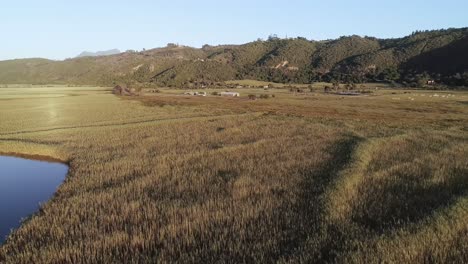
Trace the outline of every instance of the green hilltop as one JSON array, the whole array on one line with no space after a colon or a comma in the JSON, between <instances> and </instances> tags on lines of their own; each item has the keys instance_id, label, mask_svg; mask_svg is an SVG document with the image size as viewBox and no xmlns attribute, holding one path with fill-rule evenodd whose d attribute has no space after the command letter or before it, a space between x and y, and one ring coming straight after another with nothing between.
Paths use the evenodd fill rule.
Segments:
<instances>
[{"instance_id":1,"label":"green hilltop","mask_svg":"<svg viewBox=\"0 0 468 264\"><path fill-rule=\"evenodd\" d=\"M468 28L426 31L419 31L403 38L381 39L371 37L347 36L335 40L313 41L302 38L294 38L282 39L275 36L242 45L205 46L198 48L170 44L166 47L138 52L130 51L110 56L86 57L55 61L43 59L25 59L4 61L0 61L0 83L68 84L111 85L119 83L137 86L159 86L182 87L201 83L208 85L229 80L251 79L255 80L288 83L310 83L318 81L358 82L378 81L397 82L415 86L431 80L448 85L468 86Z\"/></svg>"}]
</instances>

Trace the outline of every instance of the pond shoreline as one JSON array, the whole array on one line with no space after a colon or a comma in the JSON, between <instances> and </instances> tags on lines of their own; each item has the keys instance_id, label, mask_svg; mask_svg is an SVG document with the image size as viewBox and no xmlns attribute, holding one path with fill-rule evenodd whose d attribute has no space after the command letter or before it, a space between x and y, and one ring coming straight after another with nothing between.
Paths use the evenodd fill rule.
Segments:
<instances>
[{"instance_id":1,"label":"pond shoreline","mask_svg":"<svg viewBox=\"0 0 468 264\"><path fill-rule=\"evenodd\" d=\"M6 156L20 158L32 160L48 162L57 163L61 163L66 165L70 167L70 161L45 155L35 154L27 154L16 152L4 152L0 151L0 156Z\"/></svg>"}]
</instances>

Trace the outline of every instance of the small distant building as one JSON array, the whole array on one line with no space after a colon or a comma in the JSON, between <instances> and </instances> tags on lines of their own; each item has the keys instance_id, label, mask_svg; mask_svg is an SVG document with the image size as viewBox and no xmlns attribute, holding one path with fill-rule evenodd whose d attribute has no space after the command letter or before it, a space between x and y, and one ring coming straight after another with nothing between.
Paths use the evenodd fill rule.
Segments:
<instances>
[{"instance_id":1,"label":"small distant building","mask_svg":"<svg viewBox=\"0 0 468 264\"><path fill-rule=\"evenodd\" d=\"M185 92L184 95L197 96L207 96L207 93L205 92L199 92L196 91L192 92Z\"/></svg>"},{"instance_id":2,"label":"small distant building","mask_svg":"<svg viewBox=\"0 0 468 264\"><path fill-rule=\"evenodd\" d=\"M221 96L230 97L240 97L240 94L237 92L221 92L220 94Z\"/></svg>"},{"instance_id":3,"label":"small distant building","mask_svg":"<svg viewBox=\"0 0 468 264\"><path fill-rule=\"evenodd\" d=\"M358 96L362 94L359 92L351 91L347 91L345 92L339 92L335 93L338 95L349 96Z\"/></svg>"},{"instance_id":4,"label":"small distant building","mask_svg":"<svg viewBox=\"0 0 468 264\"><path fill-rule=\"evenodd\" d=\"M435 80L428 80L427 83L427 85L435 85L435 83L436 85Z\"/></svg>"}]
</instances>

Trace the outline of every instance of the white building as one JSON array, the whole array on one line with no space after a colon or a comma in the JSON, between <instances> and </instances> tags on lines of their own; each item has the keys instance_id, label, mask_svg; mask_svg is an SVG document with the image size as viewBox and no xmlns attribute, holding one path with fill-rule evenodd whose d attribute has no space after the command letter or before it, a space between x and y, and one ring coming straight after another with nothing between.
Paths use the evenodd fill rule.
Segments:
<instances>
[{"instance_id":1,"label":"white building","mask_svg":"<svg viewBox=\"0 0 468 264\"><path fill-rule=\"evenodd\" d=\"M240 94L237 92L221 92L220 94L221 96L232 97L240 97Z\"/></svg>"}]
</instances>

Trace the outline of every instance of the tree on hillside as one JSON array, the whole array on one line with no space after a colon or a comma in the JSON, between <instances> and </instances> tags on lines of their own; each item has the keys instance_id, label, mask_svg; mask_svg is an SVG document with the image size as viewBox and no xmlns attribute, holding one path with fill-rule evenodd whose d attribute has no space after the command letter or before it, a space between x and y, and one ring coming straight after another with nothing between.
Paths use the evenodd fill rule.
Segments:
<instances>
[{"instance_id":1,"label":"tree on hillside","mask_svg":"<svg viewBox=\"0 0 468 264\"><path fill-rule=\"evenodd\" d=\"M347 83L345 86L348 91L351 90L355 90L356 88L356 84L352 82L351 83Z\"/></svg>"},{"instance_id":2,"label":"tree on hillside","mask_svg":"<svg viewBox=\"0 0 468 264\"><path fill-rule=\"evenodd\" d=\"M335 80L332 81L333 89L337 92L340 87L339 86L339 81Z\"/></svg>"},{"instance_id":3,"label":"tree on hillside","mask_svg":"<svg viewBox=\"0 0 468 264\"><path fill-rule=\"evenodd\" d=\"M279 38L277 34L272 34L268 37L268 41L274 41L279 40Z\"/></svg>"},{"instance_id":4,"label":"tree on hillside","mask_svg":"<svg viewBox=\"0 0 468 264\"><path fill-rule=\"evenodd\" d=\"M465 71L462 78L464 83L463 84L464 86L468 86L468 71Z\"/></svg>"},{"instance_id":5,"label":"tree on hillside","mask_svg":"<svg viewBox=\"0 0 468 264\"><path fill-rule=\"evenodd\" d=\"M427 85L428 82L431 78L431 76L426 72L419 74L416 75L416 80L418 87L421 87Z\"/></svg>"},{"instance_id":6,"label":"tree on hillside","mask_svg":"<svg viewBox=\"0 0 468 264\"><path fill-rule=\"evenodd\" d=\"M392 82L392 81L396 81L400 79L400 74L395 66L390 68L387 68L382 71L379 75L378 78L381 80Z\"/></svg>"}]
</instances>

